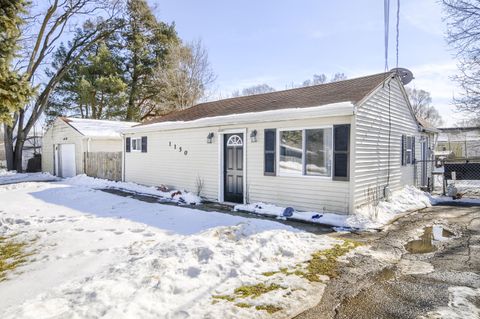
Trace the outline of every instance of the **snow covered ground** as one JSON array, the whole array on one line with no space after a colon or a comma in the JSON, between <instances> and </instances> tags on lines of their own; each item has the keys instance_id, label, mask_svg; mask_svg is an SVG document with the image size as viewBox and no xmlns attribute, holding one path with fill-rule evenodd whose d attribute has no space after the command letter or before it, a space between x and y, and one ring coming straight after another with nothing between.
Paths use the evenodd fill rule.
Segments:
<instances>
[{"instance_id":1,"label":"snow covered ground","mask_svg":"<svg viewBox=\"0 0 480 319\"><path fill-rule=\"evenodd\" d=\"M200 197L190 192L183 190L173 190L163 191L151 186L145 186L130 182L113 181L90 177L83 174L71 178L65 179L64 182L70 185L83 186L99 189L111 188L125 190L131 192L149 195L157 196L166 201L183 203L191 205L200 204L202 200Z\"/></svg>"},{"instance_id":2,"label":"snow covered ground","mask_svg":"<svg viewBox=\"0 0 480 319\"><path fill-rule=\"evenodd\" d=\"M0 185L23 182L36 181L51 181L58 180L58 178L47 173L28 173L18 174L14 171L8 171L4 169L0 169Z\"/></svg>"},{"instance_id":3,"label":"snow covered ground","mask_svg":"<svg viewBox=\"0 0 480 319\"><path fill-rule=\"evenodd\" d=\"M428 194L412 186L406 186L403 190L392 193L391 201L381 201L376 205L365 205L357 209L356 213L351 215L339 214L324 212L299 212L295 211L287 218L340 227L338 229L349 228L357 228L361 229L376 228L380 228L399 215L399 214L428 207L432 205L432 197ZM262 203L254 203L245 205L236 205L235 209L241 211L246 211L258 214L277 217L278 218L284 218L283 212L286 208Z\"/></svg>"},{"instance_id":4,"label":"snow covered ground","mask_svg":"<svg viewBox=\"0 0 480 319\"><path fill-rule=\"evenodd\" d=\"M311 258L313 252L328 248L339 241L325 235L313 235L274 221L247 218L174 206L148 203L106 193L96 189L104 187L105 182L82 177L54 182L34 182L0 185L0 236L16 235L14 239L28 242L33 255L28 262L9 274L7 280L0 282L0 318L253 318L284 318L317 304L325 285L320 282L310 282L301 277L279 273L268 278L261 273L292 267ZM238 298L235 302L213 299L213 295L231 294L236 287L258 284L279 284L282 288L263 294L257 298ZM239 307L234 304L242 302L257 305L273 305L283 309L273 314L260 309ZM17 180L32 180L39 176L16 176ZM14 178L15 174L2 174L0 181Z\"/></svg>"}]
</instances>

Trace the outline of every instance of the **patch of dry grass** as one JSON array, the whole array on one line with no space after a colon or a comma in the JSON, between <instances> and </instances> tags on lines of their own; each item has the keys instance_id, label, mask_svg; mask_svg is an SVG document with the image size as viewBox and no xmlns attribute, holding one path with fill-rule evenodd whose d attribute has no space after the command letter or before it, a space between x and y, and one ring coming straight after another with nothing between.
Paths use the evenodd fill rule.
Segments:
<instances>
[{"instance_id":1,"label":"patch of dry grass","mask_svg":"<svg viewBox=\"0 0 480 319\"><path fill-rule=\"evenodd\" d=\"M266 305L259 305L255 306L255 309L260 311L261 310L267 311L270 314L272 314L279 311L283 309L283 308L275 306L275 305L268 304Z\"/></svg>"},{"instance_id":2,"label":"patch of dry grass","mask_svg":"<svg viewBox=\"0 0 480 319\"><path fill-rule=\"evenodd\" d=\"M312 254L312 258L306 262L296 265L294 270L289 271L287 268L281 268L277 271L272 271L263 273L264 276L269 277L279 273L287 275L294 275L305 278L312 282L320 282L320 276L323 275L333 278L337 277L338 263L338 258L346 254L355 248L361 245L361 243L348 240L344 240L343 244L336 244L331 248L324 250L318 251Z\"/></svg>"},{"instance_id":3,"label":"patch of dry grass","mask_svg":"<svg viewBox=\"0 0 480 319\"><path fill-rule=\"evenodd\" d=\"M285 288L277 284L271 284L268 286L262 283L258 283L260 284L246 286L242 286L235 289L234 292L236 296L241 298L245 298L249 297L256 298L263 294L267 293L271 291L281 289L285 289Z\"/></svg>"},{"instance_id":4,"label":"patch of dry grass","mask_svg":"<svg viewBox=\"0 0 480 319\"><path fill-rule=\"evenodd\" d=\"M7 279L7 273L13 271L18 267L24 264L28 261L28 257L32 255L32 252L27 251L29 243L25 241L14 240L14 236L4 237L0 236L0 282Z\"/></svg>"}]
</instances>

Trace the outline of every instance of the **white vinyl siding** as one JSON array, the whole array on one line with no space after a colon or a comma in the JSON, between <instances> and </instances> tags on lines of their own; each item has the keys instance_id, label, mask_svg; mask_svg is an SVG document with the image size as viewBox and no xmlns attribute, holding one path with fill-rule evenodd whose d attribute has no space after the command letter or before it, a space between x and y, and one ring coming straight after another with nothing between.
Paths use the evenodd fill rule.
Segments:
<instances>
[{"instance_id":1,"label":"white vinyl siding","mask_svg":"<svg viewBox=\"0 0 480 319\"><path fill-rule=\"evenodd\" d=\"M200 128L198 129L191 129L170 131L144 132L136 134L127 134L126 137L139 138L146 136L148 140L148 152L124 152L125 162L124 166L125 180L147 185L157 186L164 185L181 190L196 192L198 180L204 181L201 195L211 199L217 199L218 191L218 136L217 129L209 128ZM216 132L212 144L207 143L207 135L211 132Z\"/></svg>"},{"instance_id":2,"label":"white vinyl siding","mask_svg":"<svg viewBox=\"0 0 480 319\"><path fill-rule=\"evenodd\" d=\"M54 151L55 153L54 145L61 144L75 144L75 158L76 174L82 174L84 165L83 162L83 136L69 125L60 119L56 119L44 134L42 144L42 171L54 174Z\"/></svg>"},{"instance_id":3,"label":"white vinyl siding","mask_svg":"<svg viewBox=\"0 0 480 319\"><path fill-rule=\"evenodd\" d=\"M389 152L389 118L388 85L384 85L361 105L357 109L352 137L355 153L352 155L354 159L353 167L354 208L371 201L373 193L383 196L383 189L387 184ZM400 190L404 185L414 185L414 165L401 166L402 135L415 136L416 148L416 158L419 158L419 148L418 144L420 133L416 122L402 93L399 82L395 79L390 82L390 100L391 122L390 151L390 191Z\"/></svg>"},{"instance_id":4,"label":"white vinyl siding","mask_svg":"<svg viewBox=\"0 0 480 319\"><path fill-rule=\"evenodd\" d=\"M147 136L149 143L148 153L125 153L125 180L143 184L157 186L163 184L174 188L196 192L197 178L201 179L204 183L202 195L214 200L218 199L220 180L220 156L219 151L223 148L217 144L222 142L219 133L231 130L246 130L244 141L246 156L246 198L248 202L264 202L284 206L291 206L298 210L333 211L341 213L348 213L349 209L350 194L349 182L337 181L316 176L264 176L264 129L287 129L310 128L330 126L334 124L351 124L352 115L335 117L309 119L222 126L190 129L182 129L126 134L126 137L134 137ZM251 143L250 134L253 130L257 130L257 142ZM210 132L214 133L213 144L207 143L207 137ZM182 151L187 151L187 156ZM181 153L178 148L182 147Z\"/></svg>"}]
</instances>

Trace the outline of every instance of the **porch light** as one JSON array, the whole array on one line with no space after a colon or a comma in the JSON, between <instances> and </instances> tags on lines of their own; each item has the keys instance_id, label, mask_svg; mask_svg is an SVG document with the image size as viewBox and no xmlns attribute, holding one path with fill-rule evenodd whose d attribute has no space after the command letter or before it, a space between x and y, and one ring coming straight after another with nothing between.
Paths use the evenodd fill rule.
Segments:
<instances>
[{"instance_id":1,"label":"porch light","mask_svg":"<svg viewBox=\"0 0 480 319\"><path fill-rule=\"evenodd\" d=\"M252 143L256 143L257 141L257 130L253 130L250 134L251 141Z\"/></svg>"},{"instance_id":2,"label":"porch light","mask_svg":"<svg viewBox=\"0 0 480 319\"><path fill-rule=\"evenodd\" d=\"M207 135L207 143L210 144L213 142L214 134L215 133L211 132Z\"/></svg>"}]
</instances>

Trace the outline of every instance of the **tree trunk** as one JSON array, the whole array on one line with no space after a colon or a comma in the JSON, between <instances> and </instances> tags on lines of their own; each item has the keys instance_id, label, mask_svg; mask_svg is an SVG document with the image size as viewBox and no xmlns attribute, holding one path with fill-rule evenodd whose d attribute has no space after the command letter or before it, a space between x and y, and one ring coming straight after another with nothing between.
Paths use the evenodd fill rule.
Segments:
<instances>
[{"instance_id":1,"label":"tree trunk","mask_svg":"<svg viewBox=\"0 0 480 319\"><path fill-rule=\"evenodd\" d=\"M134 71L134 76L132 79L131 88L128 102L126 116L125 121L130 121L134 120L135 99L136 98L137 90L137 78L135 73Z\"/></svg>"},{"instance_id":2,"label":"tree trunk","mask_svg":"<svg viewBox=\"0 0 480 319\"><path fill-rule=\"evenodd\" d=\"M12 128L10 127L6 124L4 124L4 143L5 153L7 164L7 169L9 170L13 170L14 168L14 161L13 140L13 135Z\"/></svg>"},{"instance_id":3,"label":"tree trunk","mask_svg":"<svg viewBox=\"0 0 480 319\"><path fill-rule=\"evenodd\" d=\"M14 159L14 166L16 171L19 172L23 172L23 160L22 162L23 156L23 154L24 138L22 133L22 139L20 139L20 135L21 134L17 135L17 139L15 144Z\"/></svg>"}]
</instances>

